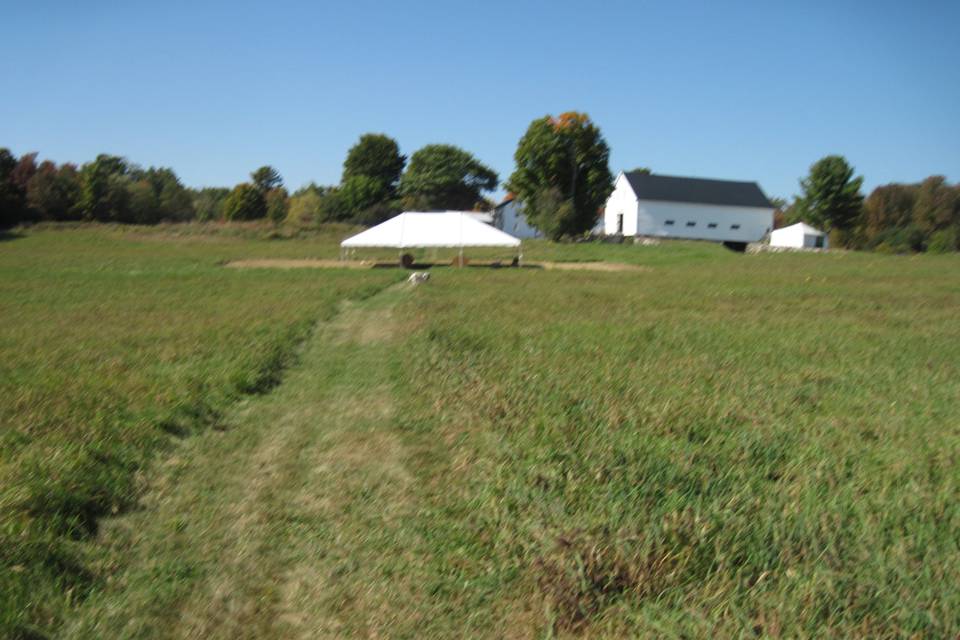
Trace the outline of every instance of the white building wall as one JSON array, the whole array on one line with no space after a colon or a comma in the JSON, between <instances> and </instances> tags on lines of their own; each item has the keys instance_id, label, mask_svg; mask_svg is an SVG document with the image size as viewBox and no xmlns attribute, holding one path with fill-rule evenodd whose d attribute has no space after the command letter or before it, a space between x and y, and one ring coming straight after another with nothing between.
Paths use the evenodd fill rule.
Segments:
<instances>
[{"instance_id":1,"label":"white building wall","mask_svg":"<svg viewBox=\"0 0 960 640\"><path fill-rule=\"evenodd\" d=\"M636 235L719 241L748 242L758 241L772 229L774 209L770 208L740 207L720 205L651 201L643 200L638 203L637 212Z\"/></svg>"},{"instance_id":2,"label":"white building wall","mask_svg":"<svg viewBox=\"0 0 960 640\"><path fill-rule=\"evenodd\" d=\"M541 237L540 231L529 225L523 213L521 205L515 200L511 200L510 202L498 208L497 213L496 227L505 232L518 238L534 238Z\"/></svg>"},{"instance_id":3,"label":"white building wall","mask_svg":"<svg viewBox=\"0 0 960 640\"><path fill-rule=\"evenodd\" d=\"M789 248L802 248L804 245L804 234L802 229L797 225L790 226L774 230L771 234L770 241L770 245Z\"/></svg>"},{"instance_id":4,"label":"white building wall","mask_svg":"<svg viewBox=\"0 0 960 640\"><path fill-rule=\"evenodd\" d=\"M820 248L827 248L829 239L825 236L807 232L801 224L797 224L775 230L771 233L770 242L771 246L791 248L817 248L818 238L822 238L822 244Z\"/></svg>"},{"instance_id":5,"label":"white building wall","mask_svg":"<svg viewBox=\"0 0 960 640\"><path fill-rule=\"evenodd\" d=\"M605 205L603 219L603 232L608 235L614 235L618 233L618 216L623 215L623 225L622 234L630 236L637 234L637 216L638 206L637 199L625 176L621 173L618 177L613 190Z\"/></svg>"}]
</instances>

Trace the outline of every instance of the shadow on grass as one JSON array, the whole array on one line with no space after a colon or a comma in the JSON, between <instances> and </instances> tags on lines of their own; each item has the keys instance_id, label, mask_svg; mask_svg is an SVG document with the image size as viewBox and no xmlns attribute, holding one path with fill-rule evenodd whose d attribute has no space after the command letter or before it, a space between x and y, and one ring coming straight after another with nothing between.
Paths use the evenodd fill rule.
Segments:
<instances>
[{"instance_id":1,"label":"shadow on grass","mask_svg":"<svg viewBox=\"0 0 960 640\"><path fill-rule=\"evenodd\" d=\"M9 241L15 240L24 237L23 234L13 230L7 229L0 229L0 242Z\"/></svg>"},{"instance_id":2,"label":"shadow on grass","mask_svg":"<svg viewBox=\"0 0 960 640\"><path fill-rule=\"evenodd\" d=\"M454 263L431 263L427 262L421 263L414 263L408 266L404 266L397 262L379 262L374 264L371 268L376 269L400 269L414 271L418 270L470 268L477 269L532 269L543 270L542 266L538 264L526 264L515 266L510 263L496 262L478 262L474 263L468 262L461 267Z\"/></svg>"}]
</instances>

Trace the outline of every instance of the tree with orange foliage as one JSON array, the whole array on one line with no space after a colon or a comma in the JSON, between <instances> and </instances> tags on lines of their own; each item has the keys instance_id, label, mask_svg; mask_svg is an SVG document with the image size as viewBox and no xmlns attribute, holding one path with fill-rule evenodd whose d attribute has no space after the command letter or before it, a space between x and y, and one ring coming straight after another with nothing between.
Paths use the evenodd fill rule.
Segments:
<instances>
[{"instance_id":1,"label":"tree with orange foliage","mask_svg":"<svg viewBox=\"0 0 960 640\"><path fill-rule=\"evenodd\" d=\"M613 177L608 167L609 149L598 128L585 113L567 112L555 117L548 115L533 121L519 143L515 154L516 168L507 186L522 205L528 222L553 240L580 234L591 229L596 222L600 209L613 189Z\"/></svg>"}]
</instances>

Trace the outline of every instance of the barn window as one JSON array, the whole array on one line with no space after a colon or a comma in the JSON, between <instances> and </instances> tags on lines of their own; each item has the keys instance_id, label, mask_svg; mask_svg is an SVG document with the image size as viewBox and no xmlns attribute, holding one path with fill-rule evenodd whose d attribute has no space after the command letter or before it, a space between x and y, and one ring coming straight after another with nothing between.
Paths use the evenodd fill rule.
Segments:
<instances>
[{"instance_id":1,"label":"barn window","mask_svg":"<svg viewBox=\"0 0 960 640\"><path fill-rule=\"evenodd\" d=\"M664 222L665 226L673 226L674 224L674 220L667 220Z\"/></svg>"},{"instance_id":2,"label":"barn window","mask_svg":"<svg viewBox=\"0 0 960 640\"><path fill-rule=\"evenodd\" d=\"M694 221L688 221L686 224L687 227L694 227L696 226L696 222Z\"/></svg>"},{"instance_id":3,"label":"barn window","mask_svg":"<svg viewBox=\"0 0 960 640\"><path fill-rule=\"evenodd\" d=\"M708 228L712 229L717 227L717 224L715 223L709 223L708 226Z\"/></svg>"},{"instance_id":4,"label":"barn window","mask_svg":"<svg viewBox=\"0 0 960 640\"><path fill-rule=\"evenodd\" d=\"M738 224L732 224L731 227L731 229L736 230L736 229L740 229L740 225Z\"/></svg>"}]
</instances>

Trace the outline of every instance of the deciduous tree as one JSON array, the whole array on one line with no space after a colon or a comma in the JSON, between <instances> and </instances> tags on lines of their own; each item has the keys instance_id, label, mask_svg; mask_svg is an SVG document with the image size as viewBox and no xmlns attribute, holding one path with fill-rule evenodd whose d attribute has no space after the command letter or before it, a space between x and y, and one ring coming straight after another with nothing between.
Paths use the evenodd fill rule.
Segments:
<instances>
[{"instance_id":1,"label":"deciduous tree","mask_svg":"<svg viewBox=\"0 0 960 640\"><path fill-rule=\"evenodd\" d=\"M948 184L944 176L930 176L917 186L913 210L913 222L927 235L955 226L960 226L960 188Z\"/></svg>"},{"instance_id":2,"label":"deciduous tree","mask_svg":"<svg viewBox=\"0 0 960 640\"><path fill-rule=\"evenodd\" d=\"M495 189L498 183L498 176L494 171L477 160L473 155L455 146L442 144L432 144L424 147L413 154L400 182L400 192L408 208L418 208L428 210L470 210L478 203L483 201L483 193Z\"/></svg>"},{"instance_id":3,"label":"deciduous tree","mask_svg":"<svg viewBox=\"0 0 960 640\"><path fill-rule=\"evenodd\" d=\"M325 191L321 197L319 207L319 215L318 220L322 222L342 221L348 219L352 213L346 202L340 187L333 187Z\"/></svg>"},{"instance_id":4,"label":"deciduous tree","mask_svg":"<svg viewBox=\"0 0 960 640\"><path fill-rule=\"evenodd\" d=\"M323 192L319 190L300 190L295 195L290 198L288 218L295 223L306 225L314 224L321 221L321 208L323 196Z\"/></svg>"},{"instance_id":5,"label":"deciduous tree","mask_svg":"<svg viewBox=\"0 0 960 640\"><path fill-rule=\"evenodd\" d=\"M0 228L13 226L22 221L26 204L25 191L11 178L18 163L17 159L7 148L0 148Z\"/></svg>"},{"instance_id":6,"label":"deciduous tree","mask_svg":"<svg viewBox=\"0 0 960 640\"><path fill-rule=\"evenodd\" d=\"M159 200L152 184L146 178L137 180L132 180L128 186L128 213L123 222L139 224L152 224L159 221Z\"/></svg>"},{"instance_id":7,"label":"deciduous tree","mask_svg":"<svg viewBox=\"0 0 960 640\"><path fill-rule=\"evenodd\" d=\"M218 187L207 187L201 189L192 191L191 196L192 203L196 218L202 221L219 220L224 219L224 205L226 200L230 193L230 189Z\"/></svg>"},{"instance_id":8,"label":"deciduous tree","mask_svg":"<svg viewBox=\"0 0 960 640\"><path fill-rule=\"evenodd\" d=\"M241 183L233 189L224 202L224 219L239 221L260 219L266 215L266 205L263 193L254 185L247 183Z\"/></svg>"},{"instance_id":9,"label":"deciduous tree","mask_svg":"<svg viewBox=\"0 0 960 640\"><path fill-rule=\"evenodd\" d=\"M901 184L893 183L877 187L864 201L861 231L866 241L870 242L880 234L889 229L907 227L911 222L917 195L917 185Z\"/></svg>"},{"instance_id":10,"label":"deciduous tree","mask_svg":"<svg viewBox=\"0 0 960 640\"><path fill-rule=\"evenodd\" d=\"M595 225L600 210L613 188L613 177L608 167L609 149L599 129L585 113L569 112L556 117L548 115L533 121L519 143L515 154L516 168L509 180L508 188L523 206L526 217L531 224L553 239L585 232Z\"/></svg>"},{"instance_id":11,"label":"deciduous tree","mask_svg":"<svg viewBox=\"0 0 960 640\"><path fill-rule=\"evenodd\" d=\"M357 174L345 179L339 190L344 205L349 216L356 216L379 203L388 199L390 195L388 186L376 178L370 176Z\"/></svg>"},{"instance_id":12,"label":"deciduous tree","mask_svg":"<svg viewBox=\"0 0 960 640\"><path fill-rule=\"evenodd\" d=\"M27 202L40 220L75 220L80 218L79 204L81 189L79 175L76 166L68 163L59 167L53 162L48 160L41 163L27 185Z\"/></svg>"},{"instance_id":13,"label":"deciduous tree","mask_svg":"<svg viewBox=\"0 0 960 640\"><path fill-rule=\"evenodd\" d=\"M124 158L101 153L94 161L84 164L80 172L81 191L79 206L84 218L90 220L120 222L126 220L128 214L129 196L127 189L128 183L127 174L130 168Z\"/></svg>"},{"instance_id":14,"label":"deciduous tree","mask_svg":"<svg viewBox=\"0 0 960 640\"><path fill-rule=\"evenodd\" d=\"M25 193L30 180L36 173L38 169L36 161L37 153L31 152L20 157L10 176L10 180Z\"/></svg>"},{"instance_id":15,"label":"deciduous tree","mask_svg":"<svg viewBox=\"0 0 960 640\"><path fill-rule=\"evenodd\" d=\"M394 139L384 134L378 134L368 133L361 136L359 140L349 151L343 166L342 182L344 186L351 178L362 176L376 180L380 184L385 197L392 197L405 166L406 158L400 153L398 144Z\"/></svg>"},{"instance_id":16,"label":"deciduous tree","mask_svg":"<svg viewBox=\"0 0 960 640\"><path fill-rule=\"evenodd\" d=\"M153 223L163 221L185 221L194 217L193 201L189 192L183 185L173 170L169 168L157 168L151 167L146 170L135 170L131 172L131 179L139 181L144 181L149 184L153 192L154 202L154 209L150 212L142 211L137 221L143 223Z\"/></svg>"},{"instance_id":17,"label":"deciduous tree","mask_svg":"<svg viewBox=\"0 0 960 640\"><path fill-rule=\"evenodd\" d=\"M267 217L276 224L283 222L287 217L289 209L289 199L287 191L281 187L272 189L266 193L265 202Z\"/></svg>"}]
</instances>

